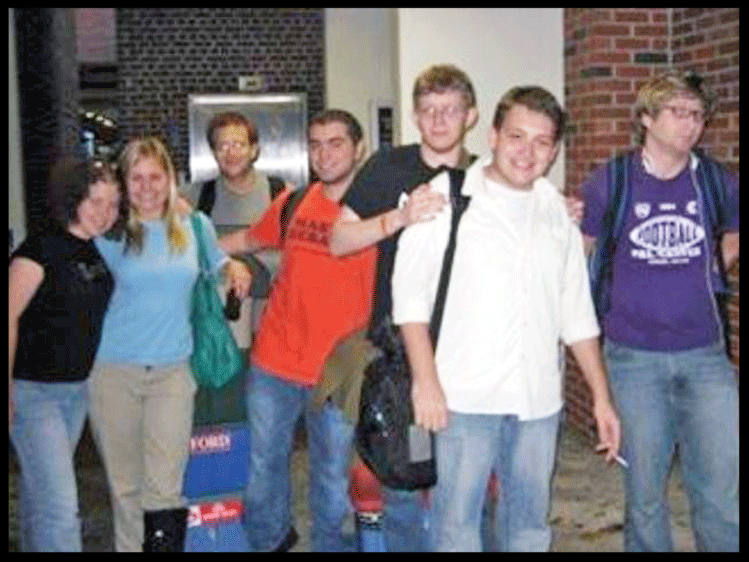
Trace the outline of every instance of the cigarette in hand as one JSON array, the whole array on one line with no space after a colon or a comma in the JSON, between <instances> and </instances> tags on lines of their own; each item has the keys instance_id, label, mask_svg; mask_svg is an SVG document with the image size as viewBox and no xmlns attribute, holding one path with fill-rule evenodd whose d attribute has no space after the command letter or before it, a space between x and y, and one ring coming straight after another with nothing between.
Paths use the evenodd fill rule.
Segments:
<instances>
[{"instance_id":1,"label":"cigarette in hand","mask_svg":"<svg viewBox=\"0 0 749 562\"><path fill-rule=\"evenodd\" d=\"M619 455L615 455L614 460L618 463L623 467L625 468L629 468L629 464L624 458Z\"/></svg>"}]
</instances>

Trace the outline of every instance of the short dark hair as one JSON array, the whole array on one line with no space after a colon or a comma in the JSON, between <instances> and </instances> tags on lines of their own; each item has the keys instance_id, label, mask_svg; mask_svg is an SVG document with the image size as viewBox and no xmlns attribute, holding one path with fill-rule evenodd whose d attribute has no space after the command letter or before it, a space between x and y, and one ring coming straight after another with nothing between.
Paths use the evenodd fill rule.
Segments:
<instances>
[{"instance_id":1,"label":"short dark hair","mask_svg":"<svg viewBox=\"0 0 749 562\"><path fill-rule=\"evenodd\" d=\"M248 142L253 145L258 143L258 135L256 127L252 121L248 117L236 112L223 112L216 115L210 120L207 131L207 139L211 150L214 150L214 145L213 136L216 129L230 125L236 125L244 127L247 132Z\"/></svg>"},{"instance_id":2,"label":"short dark hair","mask_svg":"<svg viewBox=\"0 0 749 562\"><path fill-rule=\"evenodd\" d=\"M413 91L413 100L414 108L418 107L418 101L420 97L431 93L443 93L447 91L455 91L462 94L467 108L475 107L476 103L476 98L474 88L467 74L456 66L447 64L430 66L416 78Z\"/></svg>"},{"instance_id":3,"label":"short dark hair","mask_svg":"<svg viewBox=\"0 0 749 562\"><path fill-rule=\"evenodd\" d=\"M52 218L66 229L77 220L77 210L79 206L90 194L90 186L100 181L105 181L115 183L120 191L120 218L127 205L127 198L124 187L117 174L116 165L98 160L89 160L76 156L64 156L53 165L50 173L48 185L48 195Z\"/></svg>"},{"instance_id":4,"label":"short dark hair","mask_svg":"<svg viewBox=\"0 0 749 562\"><path fill-rule=\"evenodd\" d=\"M320 112L311 119L309 126L316 125L324 125L333 122L338 122L342 124L346 127L348 135L356 146L363 138L363 130L359 122L352 114L347 111L339 109L328 109Z\"/></svg>"},{"instance_id":5,"label":"short dark hair","mask_svg":"<svg viewBox=\"0 0 749 562\"><path fill-rule=\"evenodd\" d=\"M541 113L549 117L555 126L554 142L556 143L560 141L565 131L567 117L566 113L559 104L555 97L547 90L539 86L523 86L512 88L498 102L493 121L494 130L499 130L507 114L514 105L522 105L530 110Z\"/></svg>"}]
</instances>

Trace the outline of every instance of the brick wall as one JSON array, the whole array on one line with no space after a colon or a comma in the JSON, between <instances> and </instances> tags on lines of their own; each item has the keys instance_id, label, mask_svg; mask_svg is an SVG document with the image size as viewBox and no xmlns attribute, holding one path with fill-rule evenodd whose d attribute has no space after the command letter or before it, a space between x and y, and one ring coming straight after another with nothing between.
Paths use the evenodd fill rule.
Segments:
<instances>
[{"instance_id":1,"label":"brick wall","mask_svg":"<svg viewBox=\"0 0 749 562\"><path fill-rule=\"evenodd\" d=\"M718 97L718 111L704 135L702 145L720 160L737 172L739 163L739 8L710 9L697 8L674 9L673 39L674 63L676 68L694 71L705 77L706 81Z\"/></svg>"},{"instance_id":2,"label":"brick wall","mask_svg":"<svg viewBox=\"0 0 749 562\"><path fill-rule=\"evenodd\" d=\"M565 104L570 116L570 131L566 143L566 191L576 194L593 168L617 152L634 144L632 124L636 92L644 80L668 69L671 57L676 68L694 70L703 75L719 96L718 112L705 131L701 146L738 172L739 11L733 8L698 9L684 8L569 8L564 11ZM567 422L594 437L590 395L573 359L569 355L565 386ZM734 294L730 308L732 320L732 341L738 373L739 318L738 263L730 275Z\"/></svg>"},{"instance_id":3,"label":"brick wall","mask_svg":"<svg viewBox=\"0 0 749 562\"><path fill-rule=\"evenodd\" d=\"M173 151L177 166L186 171L189 147L188 142L187 96L191 93L229 93L238 91L239 75L260 74L265 84L260 93L306 92L308 112L312 114L324 108L325 98L324 51L324 10L319 8L282 9L278 8L173 8L169 9L119 8L117 12L117 49L120 79L121 135L125 138L138 134L162 134Z\"/></svg>"}]
</instances>

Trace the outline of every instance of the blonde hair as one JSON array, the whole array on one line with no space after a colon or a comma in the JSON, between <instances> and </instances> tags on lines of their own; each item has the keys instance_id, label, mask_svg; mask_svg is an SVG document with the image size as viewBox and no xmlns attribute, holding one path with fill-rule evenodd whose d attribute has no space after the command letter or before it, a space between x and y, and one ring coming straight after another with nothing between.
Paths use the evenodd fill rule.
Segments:
<instances>
[{"instance_id":1,"label":"blonde hair","mask_svg":"<svg viewBox=\"0 0 749 562\"><path fill-rule=\"evenodd\" d=\"M466 108L471 108L476 106L476 98L473 86L466 73L454 65L445 64L431 66L425 70L416 78L413 91L413 100L414 108L418 108L418 102L421 97L431 93L443 93L447 91L455 91L461 93L465 102Z\"/></svg>"},{"instance_id":2,"label":"blonde hair","mask_svg":"<svg viewBox=\"0 0 749 562\"><path fill-rule=\"evenodd\" d=\"M125 147L120 157L120 164L119 169L122 176L123 185L127 186L127 178L134 165L142 158L154 158L167 174L169 189L166 207L161 219L166 223L170 252L183 254L187 247L187 233L181 222L180 217L176 209L177 195L177 183L175 169L171 158L165 146L158 138L151 136L131 140ZM126 252L131 250L138 254L142 252L145 236L145 230L136 209L130 204L130 210L125 229L126 239L125 248Z\"/></svg>"},{"instance_id":3,"label":"blonde hair","mask_svg":"<svg viewBox=\"0 0 749 562\"><path fill-rule=\"evenodd\" d=\"M649 80L642 85L638 92L634 110L635 114L634 130L637 144L643 144L645 139L645 130L641 118L643 114L648 114L655 119L666 102L680 96L698 99L702 103L706 123L715 111L715 96L703 86L703 79L696 74L675 71L671 71Z\"/></svg>"}]
</instances>

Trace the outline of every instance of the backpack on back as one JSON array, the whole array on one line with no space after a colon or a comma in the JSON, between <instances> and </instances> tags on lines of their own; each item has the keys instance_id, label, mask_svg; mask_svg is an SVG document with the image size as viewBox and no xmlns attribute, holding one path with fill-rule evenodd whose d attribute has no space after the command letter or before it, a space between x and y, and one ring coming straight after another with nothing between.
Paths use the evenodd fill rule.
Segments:
<instances>
[{"instance_id":1,"label":"backpack on back","mask_svg":"<svg viewBox=\"0 0 749 562\"><path fill-rule=\"evenodd\" d=\"M636 151L628 151L610 160L607 165L608 200L601 222L601 233L589 261L589 271L591 283L591 292L597 316L601 327L603 318L610 309L613 263L617 243L623 232L625 220L631 201L631 182L633 163ZM693 176L698 186L708 235L719 238L716 245L716 256L719 273L718 286L713 288L720 315L727 352L730 357L729 330L727 303L730 293L719 239L725 225L727 198L725 173L721 165L700 151L695 151L698 159L698 164Z\"/></svg>"},{"instance_id":2,"label":"backpack on back","mask_svg":"<svg viewBox=\"0 0 749 562\"><path fill-rule=\"evenodd\" d=\"M215 202L216 192L216 179L212 179L204 183L201 188L196 209L201 211L210 217L211 212ZM281 178L274 176L268 176L271 202L280 193L282 192L285 186L285 182Z\"/></svg>"}]
</instances>

